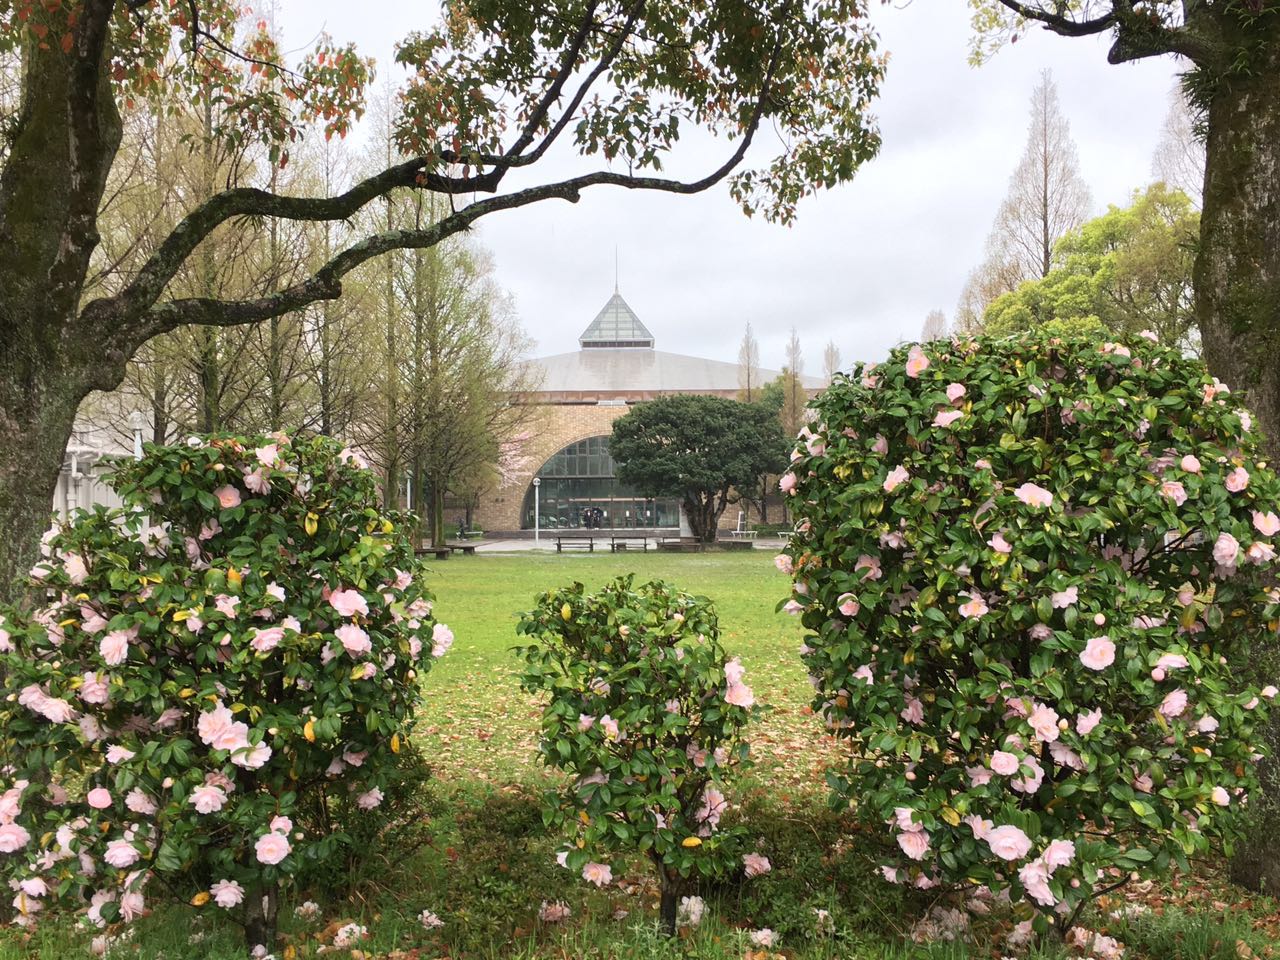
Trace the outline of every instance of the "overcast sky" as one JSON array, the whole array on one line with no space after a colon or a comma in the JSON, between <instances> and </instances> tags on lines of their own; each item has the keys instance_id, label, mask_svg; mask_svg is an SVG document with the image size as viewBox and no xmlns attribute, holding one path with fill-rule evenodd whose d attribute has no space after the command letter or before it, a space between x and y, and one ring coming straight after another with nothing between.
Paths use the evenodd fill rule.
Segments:
<instances>
[{"instance_id":1,"label":"overcast sky","mask_svg":"<svg viewBox=\"0 0 1280 960\"><path fill-rule=\"evenodd\" d=\"M883 137L882 151L851 183L803 202L796 225L782 227L744 218L722 187L692 198L595 188L573 206L557 200L483 219L478 238L494 253L499 281L514 294L521 319L541 356L576 349L576 339L612 292L616 245L622 294L653 333L659 349L733 361L746 322L758 332L764 367L779 367L792 324L805 347L807 373L820 373L823 345L834 340L846 366L855 359L877 360L898 341L917 338L926 312L937 307L951 315L968 271L981 259L984 240L1025 142L1029 95L1044 67L1052 70L1098 213L1151 180L1151 163L1179 66L1168 58L1110 67L1104 39L1066 40L1035 30L979 69L967 65L968 11L962 0L918 0L903 7L869 3L890 63L875 111ZM309 43L321 29L378 59L378 81L399 79L392 47L409 30L429 26L433 4L406 0L282 0L279 22L288 47ZM711 169L718 164L724 144L683 144L680 170ZM541 176L573 172L566 157Z\"/></svg>"}]
</instances>

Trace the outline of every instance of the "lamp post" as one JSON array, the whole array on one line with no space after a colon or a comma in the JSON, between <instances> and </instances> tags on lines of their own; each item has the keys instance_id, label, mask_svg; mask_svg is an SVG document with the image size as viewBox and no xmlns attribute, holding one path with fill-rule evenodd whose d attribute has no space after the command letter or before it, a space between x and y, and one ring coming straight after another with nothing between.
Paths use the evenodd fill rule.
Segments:
<instances>
[{"instance_id":1,"label":"lamp post","mask_svg":"<svg viewBox=\"0 0 1280 960\"><path fill-rule=\"evenodd\" d=\"M540 546L540 490L541 478L535 477L532 482L535 494L535 546Z\"/></svg>"}]
</instances>

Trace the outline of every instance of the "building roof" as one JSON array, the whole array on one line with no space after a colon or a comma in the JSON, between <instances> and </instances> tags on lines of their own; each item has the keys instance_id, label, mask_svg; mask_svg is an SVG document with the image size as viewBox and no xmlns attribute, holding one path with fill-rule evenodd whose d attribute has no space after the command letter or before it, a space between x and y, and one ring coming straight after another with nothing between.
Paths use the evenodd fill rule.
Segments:
<instances>
[{"instance_id":1,"label":"building roof","mask_svg":"<svg viewBox=\"0 0 1280 960\"><path fill-rule=\"evenodd\" d=\"M615 288L612 296L579 338L580 346L584 349L651 348L655 345L653 336Z\"/></svg>"},{"instance_id":2,"label":"building roof","mask_svg":"<svg viewBox=\"0 0 1280 960\"><path fill-rule=\"evenodd\" d=\"M612 393L628 395L703 392L732 392L740 389L738 364L688 356L649 349L593 348L529 361L543 375L537 393ZM780 372L760 369L760 384L776 378ZM802 377L806 387L821 388L824 384L816 378Z\"/></svg>"}]
</instances>

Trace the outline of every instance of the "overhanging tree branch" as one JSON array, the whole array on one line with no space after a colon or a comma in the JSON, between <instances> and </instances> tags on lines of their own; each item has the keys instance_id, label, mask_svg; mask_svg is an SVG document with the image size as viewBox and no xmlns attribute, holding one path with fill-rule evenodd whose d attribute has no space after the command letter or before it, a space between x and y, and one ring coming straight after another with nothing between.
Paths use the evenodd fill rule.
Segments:
<instances>
[{"instance_id":1,"label":"overhanging tree branch","mask_svg":"<svg viewBox=\"0 0 1280 960\"><path fill-rule=\"evenodd\" d=\"M114 345L130 354L142 343L154 336L185 324L228 326L252 323L289 313L316 301L339 298L344 276L367 261L393 250L427 248L469 228L474 221L488 214L553 198L577 202L583 189L604 185L685 195L703 192L726 178L743 161L762 120L781 53L781 41L772 52L752 114L736 149L723 164L701 179L690 181L598 171L554 183L478 200L425 228L382 232L346 248L308 278L269 296L233 302L209 298L184 298L155 305L167 283L201 239L232 216L258 214L298 220L326 220L347 218L368 202L399 186L422 186L422 162L419 158L391 167L335 198L292 198L252 189L231 190L219 195L185 218L154 254L136 280L118 296L96 300L85 307L80 319L91 324L101 323L113 330Z\"/></svg>"}]
</instances>

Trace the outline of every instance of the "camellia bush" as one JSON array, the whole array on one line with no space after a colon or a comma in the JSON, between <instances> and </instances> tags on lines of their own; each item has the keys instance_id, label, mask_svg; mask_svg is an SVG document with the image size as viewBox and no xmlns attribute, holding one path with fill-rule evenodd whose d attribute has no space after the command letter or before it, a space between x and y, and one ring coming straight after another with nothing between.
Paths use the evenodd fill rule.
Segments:
<instances>
[{"instance_id":1,"label":"camellia bush","mask_svg":"<svg viewBox=\"0 0 1280 960\"><path fill-rule=\"evenodd\" d=\"M1029 336L1019 338L942 341L895 350L886 363L841 376L814 404L815 417L782 484L798 526L778 565L795 577L789 606L809 630L803 655L817 692L815 706L835 733L851 740L849 765L829 777L837 803L853 803L897 855L884 869L887 879L927 887L947 883L1008 893L1027 914L1024 931L1067 930L1090 898L1130 876L1159 872L1229 840L1254 779L1255 737L1275 688L1249 689L1240 681L1254 640L1278 627L1274 561L1280 480L1263 464L1248 411L1198 363L1142 338L1131 345Z\"/></svg>"},{"instance_id":2,"label":"camellia bush","mask_svg":"<svg viewBox=\"0 0 1280 960\"><path fill-rule=\"evenodd\" d=\"M600 887L613 881L609 853L635 850L651 858L661 886L661 917L667 932L674 933L680 896L694 877L716 877L742 865L750 876L769 869L764 857L743 851L744 830L719 824L728 804L723 789L748 758L748 745L740 735L758 708L737 658L729 659L719 640L717 619L710 600L684 594L659 581L635 587L629 575L588 596L581 583L547 594L521 621L517 630L533 642L516 650L523 662L522 685L529 692L550 694L543 714L541 751L546 763L575 776L567 793L549 796L544 816L547 825L575 830L575 842L558 856L562 864Z\"/></svg>"},{"instance_id":3,"label":"camellia bush","mask_svg":"<svg viewBox=\"0 0 1280 960\"><path fill-rule=\"evenodd\" d=\"M272 948L280 885L331 857L344 841L343 819L372 815L412 722L422 677L453 640L448 628L431 620L432 604L399 521L380 512L375 479L355 455L326 439L301 440L275 435L244 440L228 436L193 437L185 445L149 448L141 460L118 463L111 482L126 506L79 513L45 535L44 558L30 574L47 602L28 616L7 610L0 625L6 703L0 812L0 869L14 888L18 922L29 923L57 897L86 904L88 920L98 926L139 916L154 893L174 894L199 907L224 908L245 925L247 943ZM294 819L320 793L331 816L327 829L304 830Z\"/></svg>"}]
</instances>

